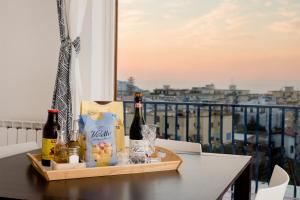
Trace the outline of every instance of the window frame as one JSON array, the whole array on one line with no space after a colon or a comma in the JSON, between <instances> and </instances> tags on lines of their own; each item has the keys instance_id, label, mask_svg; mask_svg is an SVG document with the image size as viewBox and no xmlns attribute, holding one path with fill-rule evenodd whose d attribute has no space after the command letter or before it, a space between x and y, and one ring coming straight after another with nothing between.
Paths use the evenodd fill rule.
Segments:
<instances>
[{"instance_id":1,"label":"window frame","mask_svg":"<svg viewBox=\"0 0 300 200\"><path fill-rule=\"evenodd\" d=\"M118 88L117 83L117 79L118 65L117 67L118 53L118 21L119 13L118 15L119 9L119 0L115 0L115 22L114 26L115 28L114 33L115 38L114 39L114 83L113 100L116 101L117 99L117 93L118 95L117 88Z\"/></svg>"}]
</instances>

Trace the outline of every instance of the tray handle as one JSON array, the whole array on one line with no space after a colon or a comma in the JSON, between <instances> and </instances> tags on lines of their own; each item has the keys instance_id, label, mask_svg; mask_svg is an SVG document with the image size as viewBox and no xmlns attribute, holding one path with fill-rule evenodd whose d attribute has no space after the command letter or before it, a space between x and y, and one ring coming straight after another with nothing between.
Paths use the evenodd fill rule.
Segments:
<instances>
[{"instance_id":1,"label":"tray handle","mask_svg":"<svg viewBox=\"0 0 300 200\"><path fill-rule=\"evenodd\" d=\"M44 171L42 167L38 162L39 162L34 155L33 155L29 153L27 155L31 161L32 166L43 176L48 180L49 180L49 178L46 172L45 173L45 169Z\"/></svg>"}]
</instances>

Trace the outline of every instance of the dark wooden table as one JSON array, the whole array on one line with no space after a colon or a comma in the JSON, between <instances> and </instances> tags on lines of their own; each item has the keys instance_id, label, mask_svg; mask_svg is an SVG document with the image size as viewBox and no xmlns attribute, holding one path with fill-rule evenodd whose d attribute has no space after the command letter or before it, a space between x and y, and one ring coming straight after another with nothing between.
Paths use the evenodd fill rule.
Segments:
<instances>
[{"instance_id":1,"label":"dark wooden table","mask_svg":"<svg viewBox=\"0 0 300 200\"><path fill-rule=\"evenodd\" d=\"M213 200L221 198L231 185L235 184L235 199L250 200L250 169L251 157L247 156L239 156L212 154L192 155L179 155L183 158L183 163L178 172L176 171L126 175L78 179L46 182L35 170L27 159L26 154L21 154L6 158L0 160L0 197L4 197L20 199L85 199L118 200L158 200L162 199L173 200Z\"/></svg>"}]
</instances>

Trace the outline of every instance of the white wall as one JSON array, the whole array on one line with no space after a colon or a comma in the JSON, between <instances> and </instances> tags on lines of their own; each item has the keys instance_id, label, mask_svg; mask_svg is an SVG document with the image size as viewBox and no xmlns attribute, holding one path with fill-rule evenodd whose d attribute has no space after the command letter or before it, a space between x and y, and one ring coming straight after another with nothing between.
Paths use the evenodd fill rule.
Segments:
<instances>
[{"instance_id":1,"label":"white wall","mask_svg":"<svg viewBox=\"0 0 300 200\"><path fill-rule=\"evenodd\" d=\"M59 35L57 13L56 1L52 0L0 0L0 23L1 27L0 36L0 89L1 93L0 100L0 120L20 120L45 121L47 109L51 106L51 102L57 68L59 47ZM82 71L83 87L90 87L86 80L89 80L90 59L91 29L91 3L89 0L88 11L84 24L84 30L82 34L82 52L80 56L80 63L82 67ZM83 97L90 98L89 90L83 89Z\"/></svg>"},{"instance_id":2,"label":"white wall","mask_svg":"<svg viewBox=\"0 0 300 200\"><path fill-rule=\"evenodd\" d=\"M59 45L56 8L56 1L50 0L0 0L0 23L1 27L0 36L0 71L1 69L0 88L1 93L0 102L0 119L7 119L16 120L20 119L33 120L44 120L47 110L51 104L51 99L56 70Z\"/></svg>"},{"instance_id":3,"label":"white wall","mask_svg":"<svg viewBox=\"0 0 300 200\"><path fill-rule=\"evenodd\" d=\"M51 102L57 68L59 47L59 35L56 4L56 0L0 0L0 89L1 93L0 98L0 120L18 120L45 121L47 114L47 109L51 106ZM112 0L88 0L87 11L83 27L81 38L80 69L81 73L84 99L105 100L113 99L113 85L108 85L113 83L113 43L107 40L113 39L113 31L107 31L106 28L113 28L111 16L113 16L114 4Z\"/></svg>"}]
</instances>

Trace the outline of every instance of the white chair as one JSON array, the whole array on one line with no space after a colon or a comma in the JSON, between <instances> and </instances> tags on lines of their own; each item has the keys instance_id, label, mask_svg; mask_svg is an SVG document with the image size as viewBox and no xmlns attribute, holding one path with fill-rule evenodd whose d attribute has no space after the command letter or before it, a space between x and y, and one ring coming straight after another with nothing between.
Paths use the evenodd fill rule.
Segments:
<instances>
[{"instance_id":1,"label":"white chair","mask_svg":"<svg viewBox=\"0 0 300 200\"><path fill-rule=\"evenodd\" d=\"M285 170L284 170L280 167L276 165L273 171L269 185L269 187L268 188L260 189L257 193L255 200L283 200L287 186L289 181L289 177Z\"/></svg>"},{"instance_id":2,"label":"white chair","mask_svg":"<svg viewBox=\"0 0 300 200\"><path fill-rule=\"evenodd\" d=\"M192 153L201 154L202 152L201 144L197 143L188 142L171 140L160 139L156 139L155 145L158 146L166 148L176 153ZM125 146L129 146L129 137L127 136L125 136Z\"/></svg>"},{"instance_id":3,"label":"white chair","mask_svg":"<svg viewBox=\"0 0 300 200\"><path fill-rule=\"evenodd\" d=\"M202 152L201 144L197 143L188 142L182 141L169 140L163 139L157 139L156 142L156 146L160 146L168 149L171 150L176 153L192 153L201 154Z\"/></svg>"}]
</instances>

